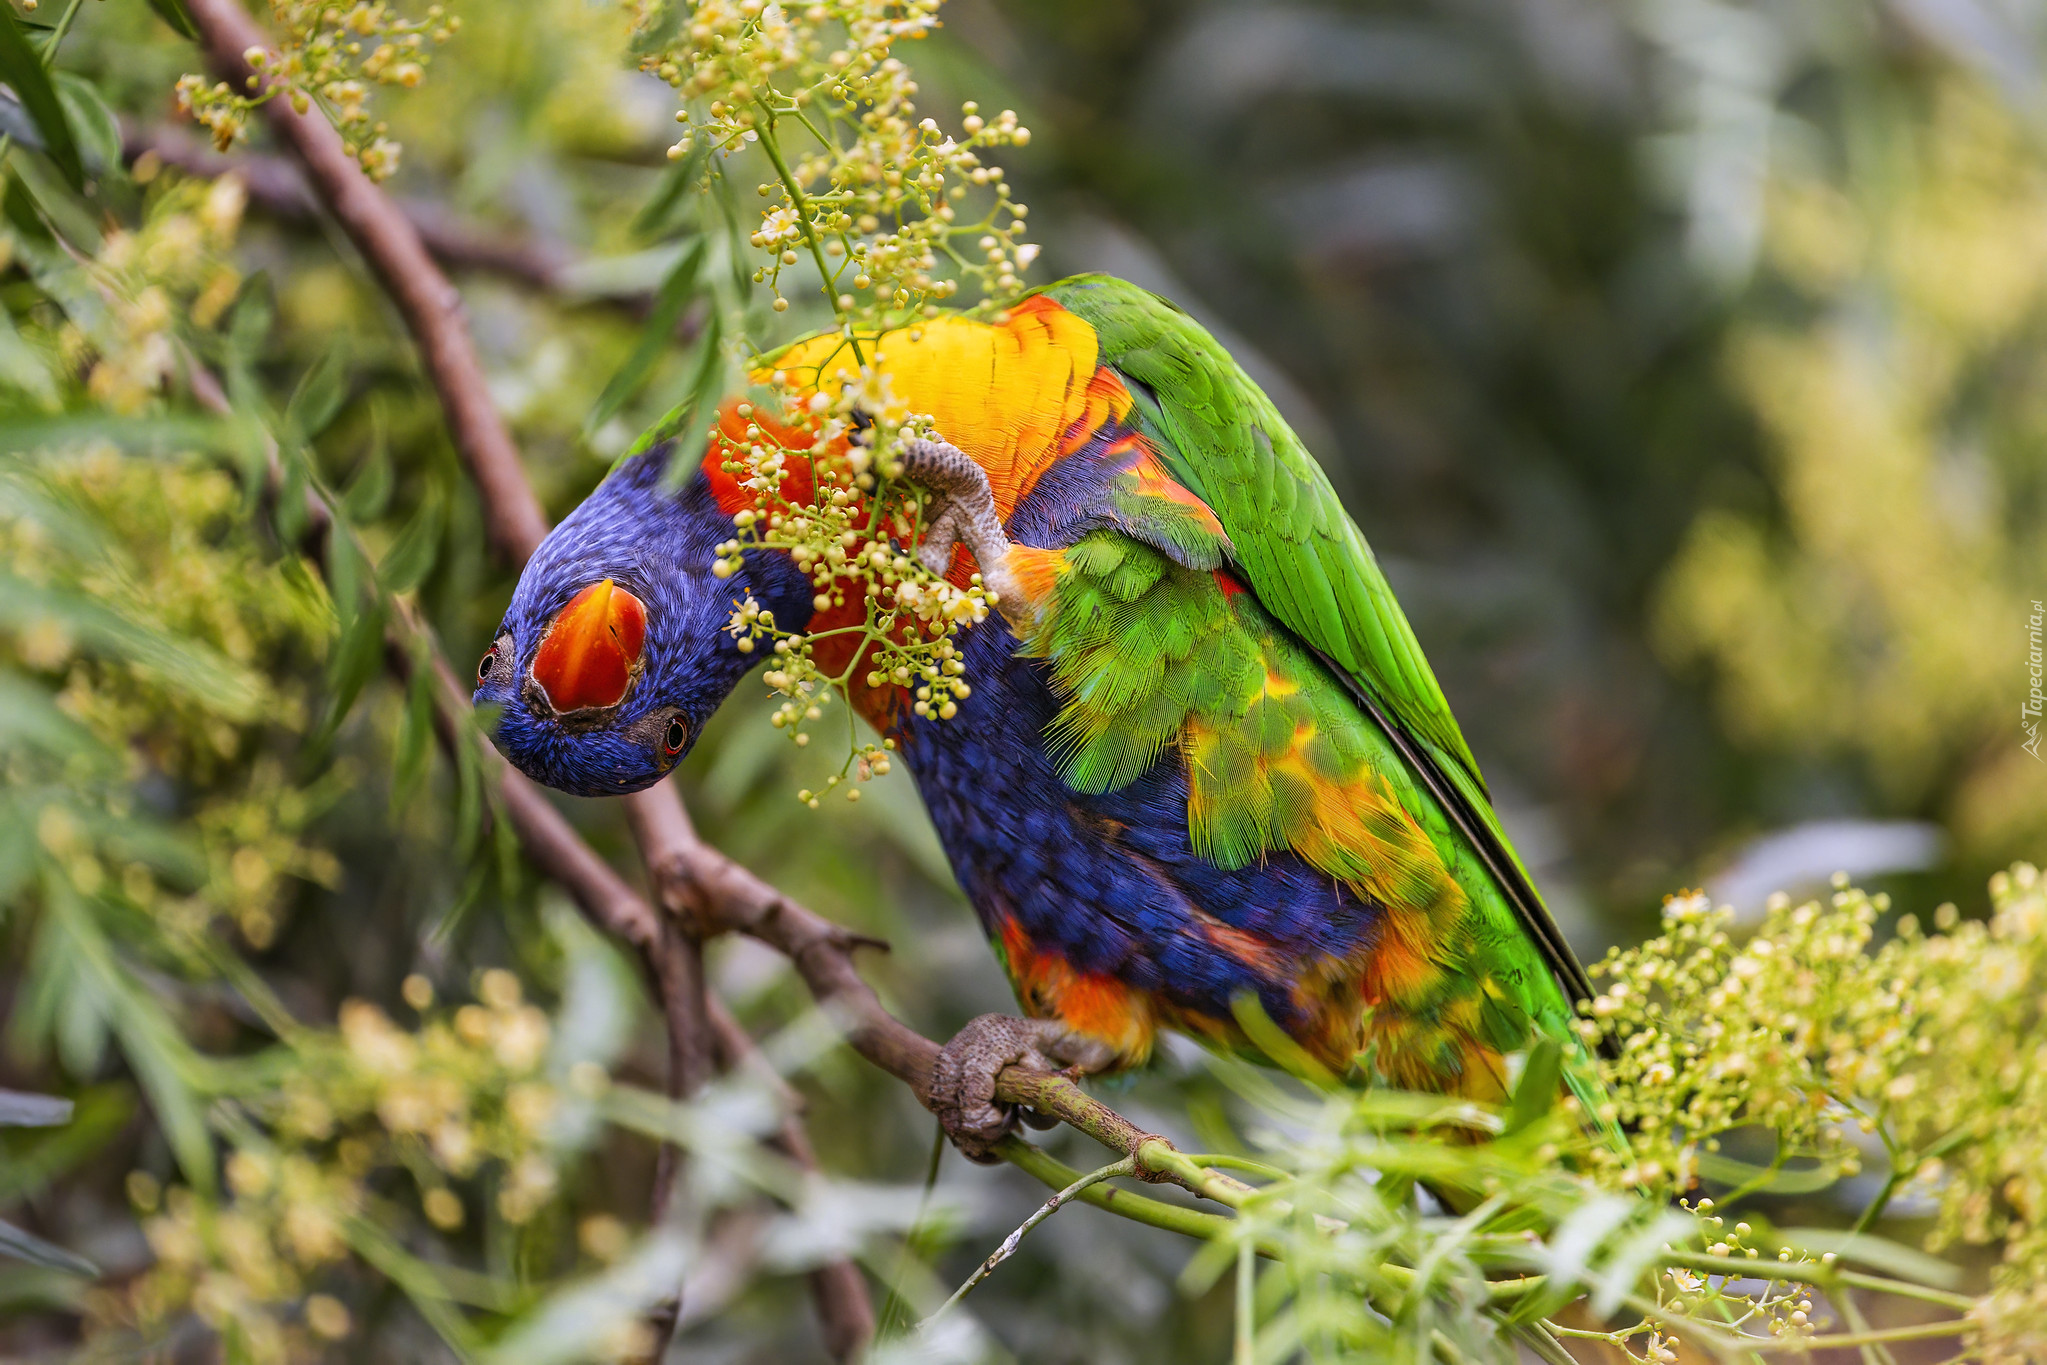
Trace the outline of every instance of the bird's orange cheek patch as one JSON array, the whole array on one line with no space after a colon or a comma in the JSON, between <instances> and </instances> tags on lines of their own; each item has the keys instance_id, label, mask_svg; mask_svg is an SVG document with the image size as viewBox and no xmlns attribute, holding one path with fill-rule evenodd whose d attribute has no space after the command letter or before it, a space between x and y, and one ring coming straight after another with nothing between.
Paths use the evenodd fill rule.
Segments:
<instances>
[{"instance_id":1,"label":"bird's orange cheek patch","mask_svg":"<svg viewBox=\"0 0 2047 1365\"><path fill-rule=\"evenodd\" d=\"M584 588L559 612L535 656L532 675L558 713L614 706L625 697L643 647L646 624L645 605L633 594L607 578Z\"/></svg>"}]
</instances>

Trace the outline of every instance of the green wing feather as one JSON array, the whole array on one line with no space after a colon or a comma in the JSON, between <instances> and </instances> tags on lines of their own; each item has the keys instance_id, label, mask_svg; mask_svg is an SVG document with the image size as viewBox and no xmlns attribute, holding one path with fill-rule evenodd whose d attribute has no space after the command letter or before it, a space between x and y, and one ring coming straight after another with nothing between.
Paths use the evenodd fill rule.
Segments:
<instances>
[{"instance_id":1,"label":"green wing feather","mask_svg":"<svg viewBox=\"0 0 2047 1365\"><path fill-rule=\"evenodd\" d=\"M1269 613L1325 659L1372 713L1482 858L1571 1000L1588 999L1591 985L1502 830L1477 765L1422 650L1361 532L1341 505L1325 474L1264 394L1205 329L1173 304L1139 287L1106 275L1081 275L1041 291L1095 328L1101 361L1122 375L1137 405L1133 416L1173 476L1212 508L1230 540L1230 560Z\"/></svg>"},{"instance_id":2,"label":"green wing feather","mask_svg":"<svg viewBox=\"0 0 2047 1365\"><path fill-rule=\"evenodd\" d=\"M1429 743L1485 790L1474 759L1427 661L1374 556L1318 465L1263 393L1198 322L1154 294L1109 276L1083 275L1056 284L1043 291L1096 329L1101 359L1130 381L1141 421L1172 473L1215 511L1231 538L1235 561L1267 610L1336 663L1415 736Z\"/></svg>"}]
</instances>

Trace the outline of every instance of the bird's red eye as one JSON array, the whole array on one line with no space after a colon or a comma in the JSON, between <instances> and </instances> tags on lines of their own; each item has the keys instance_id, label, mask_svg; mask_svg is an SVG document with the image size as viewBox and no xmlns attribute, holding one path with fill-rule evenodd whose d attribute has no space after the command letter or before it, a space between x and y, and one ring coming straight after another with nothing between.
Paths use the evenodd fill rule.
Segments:
<instances>
[{"instance_id":1,"label":"bird's red eye","mask_svg":"<svg viewBox=\"0 0 2047 1365\"><path fill-rule=\"evenodd\" d=\"M479 685L487 681L497 656L497 648L495 644L485 652L480 661L477 670L477 680Z\"/></svg>"},{"instance_id":2,"label":"bird's red eye","mask_svg":"<svg viewBox=\"0 0 2047 1365\"><path fill-rule=\"evenodd\" d=\"M680 717L671 720L664 734L663 742L665 753L671 757L679 754L687 741L688 729Z\"/></svg>"}]
</instances>

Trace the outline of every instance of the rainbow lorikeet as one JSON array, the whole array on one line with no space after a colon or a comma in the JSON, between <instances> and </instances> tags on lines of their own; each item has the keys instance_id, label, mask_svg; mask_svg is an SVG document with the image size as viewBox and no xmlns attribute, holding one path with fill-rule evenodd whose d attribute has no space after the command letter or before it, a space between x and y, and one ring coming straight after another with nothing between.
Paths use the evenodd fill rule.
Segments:
<instances>
[{"instance_id":1,"label":"rainbow lorikeet","mask_svg":"<svg viewBox=\"0 0 2047 1365\"><path fill-rule=\"evenodd\" d=\"M951 720L918 715L906 688L853 682L851 701L899 750L1029 1020L983 1016L944 1051L933 1098L956 1142L980 1155L1015 1119L991 1105L994 1075L1014 1060L1112 1070L1145 1061L1162 1026L1242 1049L1247 1000L1327 1068L1371 1081L1496 1101L1508 1090L1507 1057L1546 1035L1577 1058L1572 1004L1592 991L1500 828L1475 760L1371 551L1314 460L1261 392L1198 323L1156 295L1106 276L1078 276L1033 293L995 324L951 316L880 337L872 359L909 410L932 415L941 440L916 446L906 470L943 503L922 555L961 582L978 566L1000 610L961 634L968 694ZM729 578L713 573L736 512L753 505L721 455L747 424L729 404L708 452L678 488L663 472L678 452L660 445L628 459L550 535L528 566L479 673L475 700L502 708L495 739L512 762L541 782L584 795L635 791L664 777L760 654L742 653L726 628L735 603L750 595L786 629L828 628L808 576L782 552L752 550ZM784 351L774 363L800 388L838 392L841 339L829 335ZM1565 1066L1566 1083L1589 1099L1594 1085L1582 1063ZM827 611L860 620L858 598Z\"/></svg>"}]
</instances>

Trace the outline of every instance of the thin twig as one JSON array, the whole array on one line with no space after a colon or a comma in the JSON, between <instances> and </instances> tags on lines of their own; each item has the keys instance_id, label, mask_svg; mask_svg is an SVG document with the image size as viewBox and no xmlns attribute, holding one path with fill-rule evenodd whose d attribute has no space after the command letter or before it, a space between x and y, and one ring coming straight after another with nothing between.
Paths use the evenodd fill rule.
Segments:
<instances>
[{"instance_id":1,"label":"thin twig","mask_svg":"<svg viewBox=\"0 0 2047 1365\"><path fill-rule=\"evenodd\" d=\"M1135 1169L1134 1158L1126 1158L1088 1173L1056 1193L1018 1227L1007 1236L950 1298L925 1320L927 1324L955 1306L1017 1250L1023 1237L1072 1199L1090 1187L1112 1178L1134 1175Z\"/></svg>"}]
</instances>

